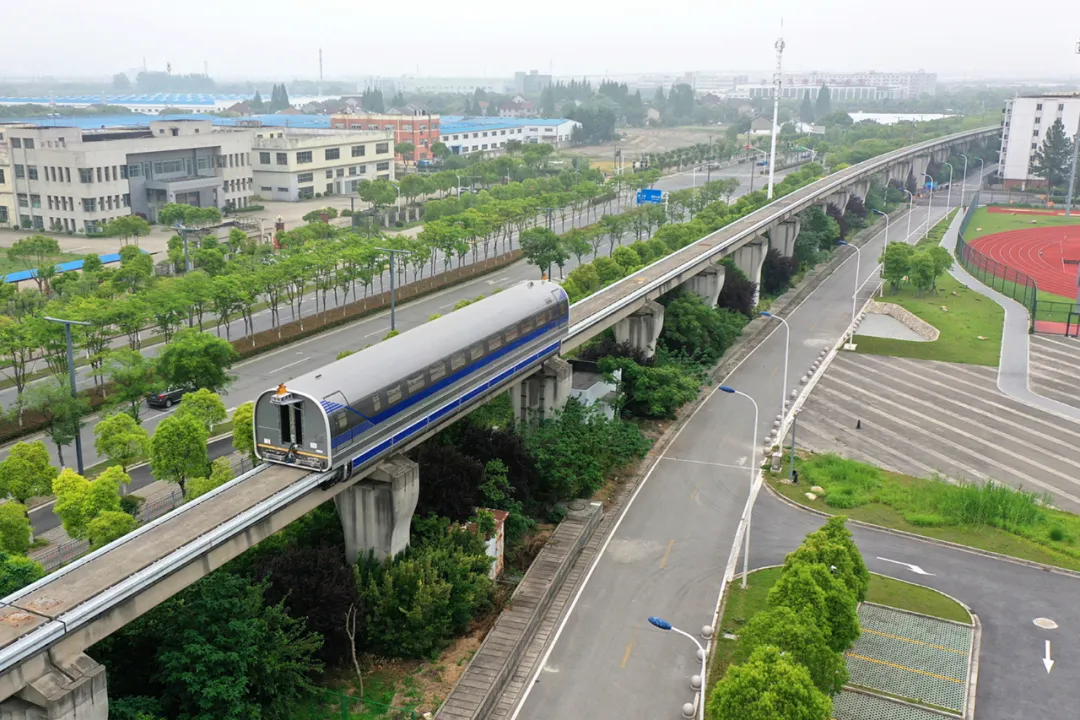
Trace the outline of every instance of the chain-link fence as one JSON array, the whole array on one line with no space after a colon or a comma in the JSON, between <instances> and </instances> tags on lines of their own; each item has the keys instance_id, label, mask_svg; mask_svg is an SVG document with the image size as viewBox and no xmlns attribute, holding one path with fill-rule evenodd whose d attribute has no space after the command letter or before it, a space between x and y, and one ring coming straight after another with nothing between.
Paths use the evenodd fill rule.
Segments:
<instances>
[{"instance_id":1,"label":"chain-link fence","mask_svg":"<svg viewBox=\"0 0 1080 720\"><path fill-rule=\"evenodd\" d=\"M422 716L413 709L397 707L328 690L323 690L312 696L303 708L293 713L292 720L418 720Z\"/></svg>"}]
</instances>

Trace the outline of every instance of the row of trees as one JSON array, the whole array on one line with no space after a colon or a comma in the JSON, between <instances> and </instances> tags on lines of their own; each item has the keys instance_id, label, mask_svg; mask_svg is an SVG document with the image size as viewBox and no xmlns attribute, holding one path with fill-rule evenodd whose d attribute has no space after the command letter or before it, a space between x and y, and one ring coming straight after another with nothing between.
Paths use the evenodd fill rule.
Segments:
<instances>
[{"instance_id":1,"label":"row of trees","mask_svg":"<svg viewBox=\"0 0 1080 720\"><path fill-rule=\"evenodd\" d=\"M860 633L857 604L866 598L870 575L842 516L830 519L822 528L808 535L801 546L787 557L779 579L768 594L768 607L754 615L740 632L732 666L709 693L708 711L715 720L826 720L832 717L831 696L838 694L848 678L843 653L853 645Z\"/></svg>"}]
</instances>

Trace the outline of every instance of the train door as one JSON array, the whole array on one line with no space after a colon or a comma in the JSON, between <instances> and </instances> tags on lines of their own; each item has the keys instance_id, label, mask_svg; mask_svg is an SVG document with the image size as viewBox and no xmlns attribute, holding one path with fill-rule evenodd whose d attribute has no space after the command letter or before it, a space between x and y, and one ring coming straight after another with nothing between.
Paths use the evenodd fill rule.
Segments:
<instances>
[{"instance_id":1,"label":"train door","mask_svg":"<svg viewBox=\"0 0 1080 720\"><path fill-rule=\"evenodd\" d=\"M294 446L304 448L304 423L303 402L278 405L279 415L279 424L282 443L287 447Z\"/></svg>"}]
</instances>

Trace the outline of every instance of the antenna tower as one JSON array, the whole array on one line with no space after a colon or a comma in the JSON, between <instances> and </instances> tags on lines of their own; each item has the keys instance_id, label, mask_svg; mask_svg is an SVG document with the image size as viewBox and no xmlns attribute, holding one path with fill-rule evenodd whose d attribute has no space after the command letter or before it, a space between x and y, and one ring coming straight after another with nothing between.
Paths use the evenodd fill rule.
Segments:
<instances>
[{"instance_id":1,"label":"antenna tower","mask_svg":"<svg viewBox=\"0 0 1080 720\"><path fill-rule=\"evenodd\" d=\"M767 199L772 200L774 193L774 177L776 154L778 113L782 86L782 55L785 48L785 43L782 36L783 24L781 20L781 37L775 42L776 56L776 70L774 78L774 102L771 133L771 143L769 161L769 176L767 194Z\"/></svg>"}]
</instances>

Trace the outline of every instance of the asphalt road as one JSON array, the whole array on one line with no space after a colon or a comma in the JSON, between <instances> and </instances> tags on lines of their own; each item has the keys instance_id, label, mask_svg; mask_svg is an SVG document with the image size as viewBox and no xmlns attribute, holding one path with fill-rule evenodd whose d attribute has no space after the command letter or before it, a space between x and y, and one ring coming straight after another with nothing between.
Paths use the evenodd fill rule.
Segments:
<instances>
[{"instance_id":1,"label":"asphalt road","mask_svg":"<svg viewBox=\"0 0 1080 720\"><path fill-rule=\"evenodd\" d=\"M980 720L1005 720L1076 717L1076 689L1080 680L1080 651L1077 647L1076 627L1080 627L1080 608L1075 599L1080 593L1080 579L875 530L852 527L854 537L870 571L931 587L954 597L971 607L982 623L982 640L976 692L976 717ZM750 568L777 565L801 542L802 538L825 521L822 517L793 508L762 489L755 506L751 534ZM1046 640L1050 640L1054 666L1048 674L1042 662ZM1042 630L1033 623L1035 618L1049 618L1058 624L1058 630ZM895 563L914 564L930 575L918 574Z\"/></svg>"},{"instance_id":2,"label":"asphalt road","mask_svg":"<svg viewBox=\"0 0 1080 720\"><path fill-rule=\"evenodd\" d=\"M753 407L747 398L714 391L672 442L632 498L574 600L514 717L531 720L559 717L599 717L654 718L676 717L682 704L693 700L688 677L700 671L692 644L687 639L651 628L646 618L655 614L692 633L712 620L727 565L734 561L733 544L751 483L752 458L780 409L786 333L778 327L724 382L756 399L761 412L753 441ZM849 325L856 263L848 259L787 317L792 332L788 387L793 389L821 350L834 344ZM883 247L883 229L864 248L859 277L865 284L861 299L877 285L864 282L878 274L874 262ZM897 241L907 220L901 215L889 238ZM927 211L917 207L912 234ZM935 221L944 215L944 207L934 213Z\"/></svg>"}]
</instances>

